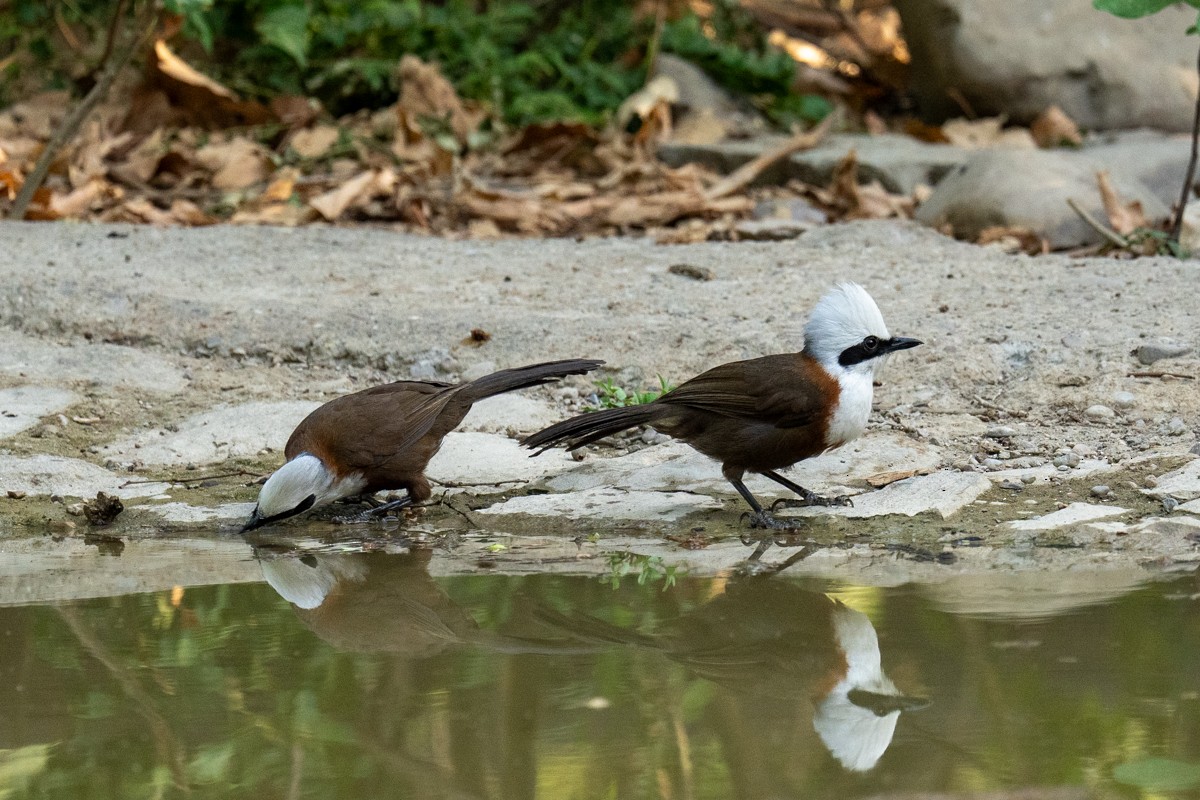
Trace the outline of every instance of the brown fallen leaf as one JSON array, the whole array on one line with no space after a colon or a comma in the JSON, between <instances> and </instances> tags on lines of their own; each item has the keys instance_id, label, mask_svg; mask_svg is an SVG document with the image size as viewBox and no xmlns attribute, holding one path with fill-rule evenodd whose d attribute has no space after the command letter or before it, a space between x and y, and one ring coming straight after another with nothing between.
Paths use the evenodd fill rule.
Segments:
<instances>
[{"instance_id":1,"label":"brown fallen leaf","mask_svg":"<svg viewBox=\"0 0 1200 800\"><path fill-rule=\"evenodd\" d=\"M339 140L341 133L338 127L331 125L318 125L311 128L301 129L296 131L288 142L289 147L303 158L310 159L320 158L328 153Z\"/></svg>"},{"instance_id":2,"label":"brown fallen leaf","mask_svg":"<svg viewBox=\"0 0 1200 800\"><path fill-rule=\"evenodd\" d=\"M981 230L975 242L980 245L996 244L1006 253L1023 252L1030 255L1046 254L1050 251L1049 242L1028 228L1017 226L991 226Z\"/></svg>"},{"instance_id":3,"label":"brown fallen leaf","mask_svg":"<svg viewBox=\"0 0 1200 800\"><path fill-rule=\"evenodd\" d=\"M462 101L453 86L442 74L436 65L428 64L413 54L407 54L402 57L396 73L400 91L397 111L401 127L410 137L422 138L424 133L421 123L423 119L440 121L446 123L461 147L466 144L469 134L474 131L487 115L477 107L470 106Z\"/></svg>"},{"instance_id":4,"label":"brown fallen leaf","mask_svg":"<svg viewBox=\"0 0 1200 800\"><path fill-rule=\"evenodd\" d=\"M266 149L261 145L245 137L237 136L227 141L210 144L199 149L195 155L197 162L213 173L211 183L214 188L226 190L242 189L265 180L269 173L269 158Z\"/></svg>"},{"instance_id":5,"label":"brown fallen leaf","mask_svg":"<svg viewBox=\"0 0 1200 800\"><path fill-rule=\"evenodd\" d=\"M1123 236L1127 236L1138 228L1145 228L1149 225L1140 201L1133 201L1127 204L1123 202L1116 190L1112 185L1107 171L1097 171L1097 180L1103 206L1111 227L1115 232Z\"/></svg>"},{"instance_id":6,"label":"brown fallen leaf","mask_svg":"<svg viewBox=\"0 0 1200 800\"><path fill-rule=\"evenodd\" d=\"M309 200L308 204L324 217L328 221L335 221L352 205L363 196L376 180L376 173L372 171L365 171L334 189Z\"/></svg>"},{"instance_id":7,"label":"brown fallen leaf","mask_svg":"<svg viewBox=\"0 0 1200 800\"><path fill-rule=\"evenodd\" d=\"M949 120L942 125L942 131L948 143L968 149L981 149L1001 146L1031 149L1037 146L1029 131L1022 128L1003 128L1006 121L1005 117L993 117L973 120L961 119Z\"/></svg>"},{"instance_id":8,"label":"brown fallen leaf","mask_svg":"<svg viewBox=\"0 0 1200 800\"><path fill-rule=\"evenodd\" d=\"M896 482L920 475L924 475L931 474L933 470L928 468L914 469L890 471L875 474L866 478L867 483L874 488L881 488Z\"/></svg>"},{"instance_id":9,"label":"brown fallen leaf","mask_svg":"<svg viewBox=\"0 0 1200 800\"><path fill-rule=\"evenodd\" d=\"M64 195L53 195L50 201L50 207L58 216L66 218L86 218L87 213L93 204L105 194L111 187L108 182L97 178L90 181L83 186Z\"/></svg>"},{"instance_id":10,"label":"brown fallen leaf","mask_svg":"<svg viewBox=\"0 0 1200 800\"><path fill-rule=\"evenodd\" d=\"M265 202L283 202L289 200L295 190L296 182L300 176L300 172L293 167L285 167L276 171L267 187L258 200Z\"/></svg>"},{"instance_id":11,"label":"brown fallen leaf","mask_svg":"<svg viewBox=\"0 0 1200 800\"><path fill-rule=\"evenodd\" d=\"M258 102L244 100L227 87L197 71L171 50L163 39L157 39L154 45L146 87L149 92L162 92L173 111L189 122L212 128L223 128L261 124L274 120L274 115L267 107ZM126 117L125 128L137 128L138 120L132 114ZM140 102L144 105L161 102L148 96Z\"/></svg>"},{"instance_id":12,"label":"brown fallen leaf","mask_svg":"<svg viewBox=\"0 0 1200 800\"><path fill-rule=\"evenodd\" d=\"M1078 146L1082 145L1082 135L1076 123L1057 105L1052 105L1044 110L1030 125L1030 132L1038 146L1044 148L1053 148L1065 145Z\"/></svg>"}]
</instances>

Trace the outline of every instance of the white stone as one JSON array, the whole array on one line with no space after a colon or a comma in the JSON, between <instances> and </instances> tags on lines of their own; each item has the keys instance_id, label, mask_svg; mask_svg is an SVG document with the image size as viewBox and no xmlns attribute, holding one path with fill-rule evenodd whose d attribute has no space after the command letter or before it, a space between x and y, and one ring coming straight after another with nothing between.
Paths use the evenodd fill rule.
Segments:
<instances>
[{"instance_id":1,"label":"white stone","mask_svg":"<svg viewBox=\"0 0 1200 800\"><path fill-rule=\"evenodd\" d=\"M1128 509L1118 507L1075 502L1064 508L1046 515L1032 519L1007 522L1008 527L1017 530L1032 531L1051 530L1128 513Z\"/></svg>"},{"instance_id":2,"label":"white stone","mask_svg":"<svg viewBox=\"0 0 1200 800\"><path fill-rule=\"evenodd\" d=\"M47 343L12 332L0 332L0 371L19 374L31 379L48 382L84 381L106 386L142 389L165 394L176 394L186 386L182 371L167 360L140 349L110 344L82 344L67 346Z\"/></svg>"},{"instance_id":3,"label":"white stone","mask_svg":"<svg viewBox=\"0 0 1200 800\"><path fill-rule=\"evenodd\" d=\"M0 390L0 439L9 437L36 425L43 416L60 412L76 402L78 398L74 393L63 389L34 386L23 386Z\"/></svg>"},{"instance_id":4,"label":"white stone","mask_svg":"<svg viewBox=\"0 0 1200 800\"><path fill-rule=\"evenodd\" d=\"M532 451L520 447L517 441L499 434L455 431L444 437L442 446L427 468L427 474L433 482L451 485L494 485L510 483L525 483L576 468L580 465L562 450L548 451L539 457L531 458Z\"/></svg>"},{"instance_id":5,"label":"white stone","mask_svg":"<svg viewBox=\"0 0 1200 800\"><path fill-rule=\"evenodd\" d=\"M784 511L781 515L812 516L832 515L853 518L863 518L890 515L912 516L933 512L946 519L965 506L973 502L993 485L985 475L966 472L940 472L929 475L915 477L893 483L877 491L864 493L854 497L854 507L806 507Z\"/></svg>"},{"instance_id":6,"label":"white stone","mask_svg":"<svg viewBox=\"0 0 1200 800\"><path fill-rule=\"evenodd\" d=\"M534 495L517 497L475 512L481 514L524 514L578 519L587 518L673 521L691 513L719 508L722 504L713 498L682 492L629 491L611 487L598 487L564 494Z\"/></svg>"},{"instance_id":7,"label":"white stone","mask_svg":"<svg viewBox=\"0 0 1200 800\"><path fill-rule=\"evenodd\" d=\"M254 402L219 408L193 416L181 423L175 433L156 428L111 444L101 450L102 455L118 460L135 460L148 465L174 466L220 462L232 458L254 456L266 447L281 453L294 427L319 404L305 401L286 402Z\"/></svg>"},{"instance_id":8,"label":"white stone","mask_svg":"<svg viewBox=\"0 0 1200 800\"><path fill-rule=\"evenodd\" d=\"M18 456L0 454L0 495L10 491L25 492L29 496L55 494L67 497L93 497L100 491L126 499L160 494L168 488L167 483L148 483L124 485L139 478L135 475L118 475L98 466L81 460L48 455Z\"/></svg>"},{"instance_id":9,"label":"white stone","mask_svg":"<svg viewBox=\"0 0 1200 800\"><path fill-rule=\"evenodd\" d=\"M1150 489L1142 490L1147 494L1158 496L1170 496L1180 500L1192 501L1200 498L1200 459L1195 459L1181 468L1158 477L1156 486Z\"/></svg>"},{"instance_id":10,"label":"white stone","mask_svg":"<svg viewBox=\"0 0 1200 800\"><path fill-rule=\"evenodd\" d=\"M1192 500L1177 507L1176 511L1184 511L1192 513L1200 513L1200 499Z\"/></svg>"}]
</instances>

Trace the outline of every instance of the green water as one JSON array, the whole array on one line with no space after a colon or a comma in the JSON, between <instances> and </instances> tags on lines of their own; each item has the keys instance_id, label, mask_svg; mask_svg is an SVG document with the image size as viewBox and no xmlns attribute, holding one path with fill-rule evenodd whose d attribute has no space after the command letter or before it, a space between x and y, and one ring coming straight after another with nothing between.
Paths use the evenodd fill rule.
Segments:
<instances>
[{"instance_id":1,"label":"green water","mask_svg":"<svg viewBox=\"0 0 1200 800\"><path fill-rule=\"evenodd\" d=\"M27 798L834 798L1032 792L1023 797L1195 796L1200 785L1200 588L1194 576L1132 585L1101 604L1078 605L1060 587L1004 589L965 598L937 586L884 589L776 578L678 578L673 586L628 575L616 587L595 577L525 576L429 577L425 556L373 554L266 559L267 582L212 586L46 605L0 606L0 800Z\"/></svg>"}]
</instances>

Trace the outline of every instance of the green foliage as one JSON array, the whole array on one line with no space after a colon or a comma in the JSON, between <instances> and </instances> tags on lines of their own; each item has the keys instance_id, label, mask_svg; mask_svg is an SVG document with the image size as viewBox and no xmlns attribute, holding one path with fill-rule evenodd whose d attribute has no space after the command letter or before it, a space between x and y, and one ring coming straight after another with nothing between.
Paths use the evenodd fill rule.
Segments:
<instances>
[{"instance_id":1,"label":"green foliage","mask_svg":"<svg viewBox=\"0 0 1200 800\"><path fill-rule=\"evenodd\" d=\"M674 388L659 374L659 389L640 391L628 389L619 386L610 378L599 381L596 386L599 405L592 410L618 408L639 405L652 402Z\"/></svg>"},{"instance_id":2,"label":"green foliage","mask_svg":"<svg viewBox=\"0 0 1200 800\"><path fill-rule=\"evenodd\" d=\"M1093 0L1094 8L1110 13L1118 17L1129 19L1138 18L1156 13L1169 6L1176 5L1180 0ZM1197 21L1187 30L1187 34L1200 33L1200 16ZM1184 3L1200 11L1200 0L1183 0Z\"/></svg>"},{"instance_id":3,"label":"green foliage","mask_svg":"<svg viewBox=\"0 0 1200 800\"><path fill-rule=\"evenodd\" d=\"M619 588L623 577L635 574L639 586L662 581L663 591L675 585L679 568L675 565L664 565L662 557L644 555L626 551L609 553L609 573L604 579L615 590Z\"/></svg>"}]
</instances>

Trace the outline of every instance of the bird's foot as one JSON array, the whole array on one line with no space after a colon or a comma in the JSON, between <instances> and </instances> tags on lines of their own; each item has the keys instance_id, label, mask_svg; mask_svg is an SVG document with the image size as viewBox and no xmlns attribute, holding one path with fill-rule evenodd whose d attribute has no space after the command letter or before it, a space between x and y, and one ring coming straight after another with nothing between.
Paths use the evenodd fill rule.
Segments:
<instances>
[{"instance_id":1,"label":"bird's foot","mask_svg":"<svg viewBox=\"0 0 1200 800\"><path fill-rule=\"evenodd\" d=\"M330 521L336 524L355 524L386 516L389 511L407 508L413 506L412 499L405 497L400 499L376 505L358 513L333 517Z\"/></svg>"},{"instance_id":2,"label":"bird's foot","mask_svg":"<svg viewBox=\"0 0 1200 800\"><path fill-rule=\"evenodd\" d=\"M851 497L847 495L840 495L832 497L823 496L807 490L800 498L779 498L772 504L771 509L773 511L779 508L791 508L816 506L827 507L846 506L853 507L854 503Z\"/></svg>"},{"instance_id":3,"label":"bird's foot","mask_svg":"<svg viewBox=\"0 0 1200 800\"><path fill-rule=\"evenodd\" d=\"M743 514L743 519L749 518L749 525L751 529L787 530L791 531L796 529L796 523L779 520L766 511L762 510L757 512Z\"/></svg>"}]
</instances>

